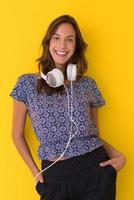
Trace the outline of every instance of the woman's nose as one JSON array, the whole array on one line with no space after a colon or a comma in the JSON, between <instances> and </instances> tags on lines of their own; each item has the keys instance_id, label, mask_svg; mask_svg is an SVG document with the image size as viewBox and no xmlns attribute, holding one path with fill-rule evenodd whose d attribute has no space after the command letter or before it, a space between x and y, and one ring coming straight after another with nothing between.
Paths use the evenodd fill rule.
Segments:
<instances>
[{"instance_id":1,"label":"woman's nose","mask_svg":"<svg viewBox=\"0 0 134 200\"><path fill-rule=\"evenodd\" d=\"M65 40L61 40L59 44L59 46L61 49L65 49L66 48L66 44Z\"/></svg>"}]
</instances>

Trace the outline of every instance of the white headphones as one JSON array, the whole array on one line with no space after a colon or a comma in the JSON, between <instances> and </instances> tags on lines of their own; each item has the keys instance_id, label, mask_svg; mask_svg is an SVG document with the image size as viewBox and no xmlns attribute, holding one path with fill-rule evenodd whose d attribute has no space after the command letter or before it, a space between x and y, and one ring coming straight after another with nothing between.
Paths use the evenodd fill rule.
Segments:
<instances>
[{"instance_id":1,"label":"white headphones","mask_svg":"<svg viewBox=\"0 0 134 200\"><path fill-rule=\"evenodd\" d=\"M41 76L47 83L50 87L54 87L55 88L60 86L64 84L64 76L62 72L62 71L57 68L54 68L54 69L50 71L49 71L45 76L41 70ZM76 79L76 73L77 69L76 68L76 64L68 64L67 67L67 79L70 81L75 81Z\"/></svg>"},{"instance_id":2,"label":"white headphones","mask_svg":"<svg viewBox=\"0 0 134 200\"><path fill-rule=\"evenodd\" d=\"M61 158L62 158L66 151L68 147L70 142L75 135L77 134L78 130L77 124L75 122L72 117L72 112L73 108L72 103L72 84L71 87L71 108L69 109L70 102L69 98L69 94L66 87L65 88L64 82L64 76L62 72L58 68L54 68L54 69L50 71L45 75L44 75L41 70L41 76L47 83L49 85L52 87L58 87L62 85L64 85L65 89L66 89L68 100L68 111L69 117L71 120L71 128L69 134L69 139L65 148L62 154L51 164L44 169L39 172L35 177L35 183L36 181L37 176L38 176L43 172L45 171L57 162ZM67 79L70 81L75 81L76 79L77 70L76 68L76 64L68 64L67 67ZM72 134L72 121L74 125L75 125L77 130L76 130L74 134ZM70 109L71 111L71 116L70 113Z\"/></svg>"}]
</instances>

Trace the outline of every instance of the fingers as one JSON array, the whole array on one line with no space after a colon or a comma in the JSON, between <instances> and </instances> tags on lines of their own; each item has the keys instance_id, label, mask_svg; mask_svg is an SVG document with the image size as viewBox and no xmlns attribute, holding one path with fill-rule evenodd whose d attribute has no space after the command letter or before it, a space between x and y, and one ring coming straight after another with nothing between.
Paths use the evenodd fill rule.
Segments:
<instances>
[{"instance_id":1,"label":"fingers","mask_svg":"<svg viewBox=\"0 0 134 200\"><path fill-rule=\"evenodd\" d=\"M45 181L42 179L38 180L42 183Z\"/></svg>"},{"instance_id":2,"label":"fingers","mask_svg":"<svg viewBox=\"0 0 134 200\"><path fill-rule=\"evenodd\" d=\"M111 160L106 160L108 161L105 161L101 163L100 164L101 167L104 167L108 165L111 165Z\"/></svg>"},{"instance_id":3,"label":"fingers","mask_svg":"<svg viewBox=\"0 0 134 200\"><path fill-rule=\"evenodd\" d=\"M119 156L114 158L113 158L106 161L100 163L100 166L103 167L110 165L114 168L115 168L116 171L119 171L124 165L124 159L121 159L123 158Z\"/></svg>"},{"instance_id":4,"label":"fingers","mask_svg":"<svg viewBox=\"0 0 134 200\"><path fill-rule=\"evenodd\" d=\"M43 183L44 181L44 179L42 175L39 175L36 180L36 183L40 182Z\"/></svg>"}]
</instances>

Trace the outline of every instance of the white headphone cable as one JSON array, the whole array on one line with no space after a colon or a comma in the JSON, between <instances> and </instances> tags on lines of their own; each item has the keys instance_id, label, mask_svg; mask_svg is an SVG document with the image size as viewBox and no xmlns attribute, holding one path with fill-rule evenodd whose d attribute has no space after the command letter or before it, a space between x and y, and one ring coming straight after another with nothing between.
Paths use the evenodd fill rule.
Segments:
<instances>
[{"instance_id":1,"label":"white headphone cable","mask_svg":"<svg viewBox=\"0 0 134 200\"><path fill-rule=\"evenodd\" d=\"M72 80L71 83L71 107L70 105L71 109L71 115L70 117L69 104L69 94L65 85L66 84L63 84L65 88L67 93L68 103L68 114L71 120L71 129L68 142L67 143L65 150L63 152L59 157L59 158L58 158L51 164L44 169L39 172L35 177L35 182L36 184L36 180L37 176L38 176L43 172L45 171L53 165L59 160L60 160L60 158L62 158L66 151L72 138L75 136L78 131L78 128L76 124L72 118L72 107L73 109L72 102ZM71 135L72 129L72 121L74 124L77 128L77 129L73 135Z\"/></svg>"}]
</instances>

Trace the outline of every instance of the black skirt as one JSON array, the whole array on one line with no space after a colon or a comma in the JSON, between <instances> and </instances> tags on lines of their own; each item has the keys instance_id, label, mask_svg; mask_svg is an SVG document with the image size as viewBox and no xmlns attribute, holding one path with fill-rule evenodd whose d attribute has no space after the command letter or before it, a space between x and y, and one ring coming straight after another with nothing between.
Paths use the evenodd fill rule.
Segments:
<instances>
[{"instance_id":1,"label":"black skirt","mask_svg":"<svg viewBox=\"0 0 134 200\"><path fill-rule=\"evenodd\" d=\"M109 158L105 151L103 147L99 147L91 152L64 160L59 161L45 171L43 172L44 182L37 182L36 189L40 196L40 200L115 200L116 192L116 181L117 173L115 169L110 165L103 167L99 166L100 162L108 160ZM54 162L52 161L46 160L42 160L41 165L42 170Z\"/></svg>"}]
</instances>

